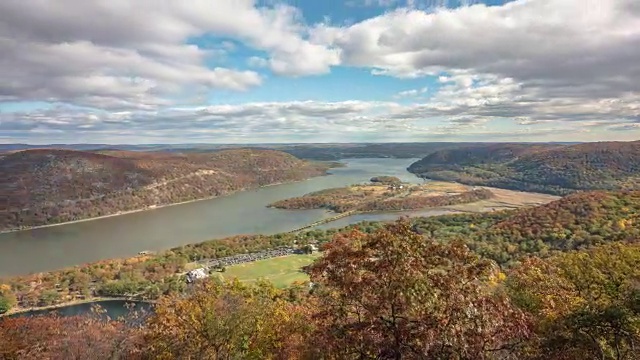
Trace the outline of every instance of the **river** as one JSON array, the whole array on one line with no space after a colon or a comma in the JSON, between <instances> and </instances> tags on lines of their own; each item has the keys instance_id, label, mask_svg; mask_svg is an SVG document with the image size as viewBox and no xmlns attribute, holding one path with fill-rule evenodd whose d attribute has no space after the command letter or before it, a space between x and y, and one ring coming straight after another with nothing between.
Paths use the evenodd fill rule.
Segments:
<instances>
[{"instance_id":1,"label":"river","mask_svg":"<svg viewBox=\"0 0 640 360\"><path fill-rule=\"evenodd\" d=\"M404 181L418 183L423 181L405 170L409 165L419 159L401 159L377 158L373 159L349 159L341 160L347 167L331 169L331 175L314 178L300 182L270 186L217 198L95 220L9 233L0 234L0 276L15 275L47 271L107 259L133 256L143 250L158 251L182 245L241 234L272 234L291 230L334 215L326 210L307 210L303 211L272 209L265 206L275 201L333 187L340 187L367 181L372 177L381 175L396 176ZM339 222L326 224L322 227L336 227L360 221L394 218L401 214L366 214L343 218Z\"/></svg>"},{"instance_id":2,"label":"river","mask_svg":"<svg viewBox=\"0 0 640 360\"><path fill-rule=\"evenodd\" d=\"M129 302L121 300L108 300L106 301L100 301L89 303L85 303L66 306L55 309L47 309L25 312L9 315L6 317L28 317L55 313L61 316L73 316L91 314L93 306L97 305L105 312L101 313L112 319L116 319L120 317L126 316L131 314L131 311L143 311L147 313L153 310L152 305L148 303L138 302Z\"/></svg>"}]
</instances>

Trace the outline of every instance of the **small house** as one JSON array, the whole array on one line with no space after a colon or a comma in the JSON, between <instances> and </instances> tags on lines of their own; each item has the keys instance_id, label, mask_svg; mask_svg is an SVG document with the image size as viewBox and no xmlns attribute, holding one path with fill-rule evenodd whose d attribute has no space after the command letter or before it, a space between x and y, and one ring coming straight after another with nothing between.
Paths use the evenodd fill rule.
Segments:
<instances>
[{"instance_id":1,"label":"small house","mask_svg":"<svg viewBox=\"0 0 640 360\"><path fill-rule=\"evenodd\" d=\"M206 269L202 268L198 268L190 271L186 274L187 279L187 283L191 283L195 281L195 280L207 278L208 276Z\"/></svg>"}]
</instances>

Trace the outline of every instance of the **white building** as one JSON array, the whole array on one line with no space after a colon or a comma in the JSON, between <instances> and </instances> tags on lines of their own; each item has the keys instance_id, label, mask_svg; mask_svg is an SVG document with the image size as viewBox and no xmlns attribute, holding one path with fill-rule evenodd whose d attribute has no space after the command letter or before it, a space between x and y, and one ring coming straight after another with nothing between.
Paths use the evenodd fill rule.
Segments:
<instances>
[{"instance_id":1,"label":"white building","mask_svg":"<svg viewBox=\"0 0 640 360\"><path fill-rule=\"evenodd\" d=\"M191 283L199 279L203 279L208 277L208 274L205 268L200 268L189 271L186 275L188 284L189 283Z\"/></svg>"}]
</instances>

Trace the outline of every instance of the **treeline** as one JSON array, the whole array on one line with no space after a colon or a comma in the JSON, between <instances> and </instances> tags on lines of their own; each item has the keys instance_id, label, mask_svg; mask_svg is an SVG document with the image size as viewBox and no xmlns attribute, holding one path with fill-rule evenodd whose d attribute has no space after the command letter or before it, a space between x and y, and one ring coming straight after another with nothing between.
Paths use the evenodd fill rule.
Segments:
<instances>
[{"instance_id":1,"label":"treeline","mask_svg":"<svg viewBox=\"0 0 640 360\"><path fill-rule=\"evenodd\" d=\"M317 145L313 144L307 145L302 144L298 145L283 145L275 148L281 151L286 152L302 159L325 160L337 160L351 158L420 158L439 150L450 149L468 146L470 143L446 143L442 142L430 143L390 143L368 144L347 144Z\"/></svg>"},{"instance_id":2,"label":"treeline","mask_svg":"<svg viewBox=\"0 0 640 360\"><path fill-rule=\"evenodd\" d=\"M370 179L370 182L374 183L393 184L399 184L403 182L397 177L393 176L377 176Z\"/></svg>"},{"instance_id":3,"label":"treeline","mask_svg":"<svg viewBox=\"0 0 640 360\"><path fill-rule=\"evenodd\" d=\"M599 190L638 189L640 176L640 142L614 142L590 143L567 146L528 144L503 144L483 145L435 152L410 166L408 170L422 177L439 180L452 181L473 185L487 186L526 191L544 192L559 195L563 195L582 190Z\"/></svg>"},{"instance_id":4,"label":"treeline","mask_svg":"<svg viewBox=\"0 0 640 360\"><path fill-rule=\"evenodd\" d=\"M250 286L236 281L224 282L213 279L200 283L189 296L175 295L161 297L152 314L140 314L120 320L101 320L96 317L45 317L0 319L0 357L10 359L236 359L516 359L639 359L637 348L640 341L640 244L612 243L580 251L572 251L545 258L528 257L510 269L501 269L492 261L477 255L461 241L442 242L416 233L409 222L398 221L367 234L356 230L338 235L323 247L323 256L308 268L313 287L297 284L287 289L277 289L265 281Z\"/></svg>"},{"instance_id":5,"label":"treeline","mask_svg":"<svg viewBox=\"0 0 640 360\"><path fill-rule=\"evenodd\" d=\"M301 161L288 154L269 150L254 150L243 149L219 151L211 153L173 154L109 151L97 153L63 150L29 150L10 154L0 159L0 168L7 177L0 180L0 187L11 190L0 199L2 208L6 215L0 219L0 230L16 229L71 221L193 200L223 195L232 192L276 183L295 181L325 174L329 165Z\"/></svg>"}]
</instances>

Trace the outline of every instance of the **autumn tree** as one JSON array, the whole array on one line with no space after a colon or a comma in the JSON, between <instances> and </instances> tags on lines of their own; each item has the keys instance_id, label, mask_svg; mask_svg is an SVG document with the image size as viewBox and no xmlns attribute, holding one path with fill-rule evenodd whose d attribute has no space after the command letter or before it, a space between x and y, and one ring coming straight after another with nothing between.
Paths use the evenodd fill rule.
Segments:
<instances>
[{"instance_id":1,"label":"autumn tree","mask_svg":"<svg viewBox=\"0 0 640 360\"><path fill-rule=\"evenodd\" d=\"M494 264L473 254L461 243L442 244L417 234L406 220L400 220L369 235L356 231L338 236L324 248L324 256L310 267L311 279L316 286L315 295L318 300L316 319L318 323L317 337L323 358L342 359L481 359L496 356L507 357L510 348L528 335L528 327L523 314L511 304L499 285L501 276Z\"/></svg>"},{"instance_id":2,"label":"autumn tree","mask_svg":"<svg viewBox=\"0 0 640 360\"><path fill-rule=\"evenodd\" d=\"M188 296L175 296L163 298L155 308L155 315L150 319L146 337L148 344L147 355L155 359L296 359L305 345L306 336L309 332L309 323L306 319L304 306L286 300L286 293L265 282L261 282L256 285L244 285L237 281L225 282L212 280L204 282Z\"/></svg>"},{"instance_id":3,"label":"autumn tree","mask_svg":"<svg viewBox=\"0 0 640 360\"><path fill-rule=\"evenodd\" d=\"M640 349L640 244L610 244L585 251L562 254L547 260L533 258L526 261L509 276L508 287L514 301L536 320L536 342L530 344L529 357L537 359L545 359L551 357L559 359L639 359Z\"/></svg>"},{"instance_id":4,"label":"autumn tree","mask_svg":"<svg viewBox=\"0 0 640 360\"><path fill-rule=\"evenodd\" d=\"M5 284L0 284L0 314L6 313L8 311L15 305L16 301L15 295L13 293L10 286Z\"/></svg>"},{"instance_id":5,"label":"autumn tree","mask_svg":"<svg viewBox=\"0 0 640 360\"><path fill-rule=\"evenodd\" d=\"M0 314L1 314L5 313L11 309L12 305L7 297L2 294L0 294Z\"/></svg>"},{"instance_id":6,"label":"autumn tree","mask_svg":"<svg viewBox=\"0 0 640 360\"><path fill-rule=\"evenodd\" d=\"M65 317L54 315L7 318L0 319L0 359L41 360L39 359L59 360L90 359L94 360L142 359L141 344L142 339L139 324L134 321L142 319L133 313L125 320L112 320L104 316L97 314L82 316Z\"/></svg>"}]
</instances>

